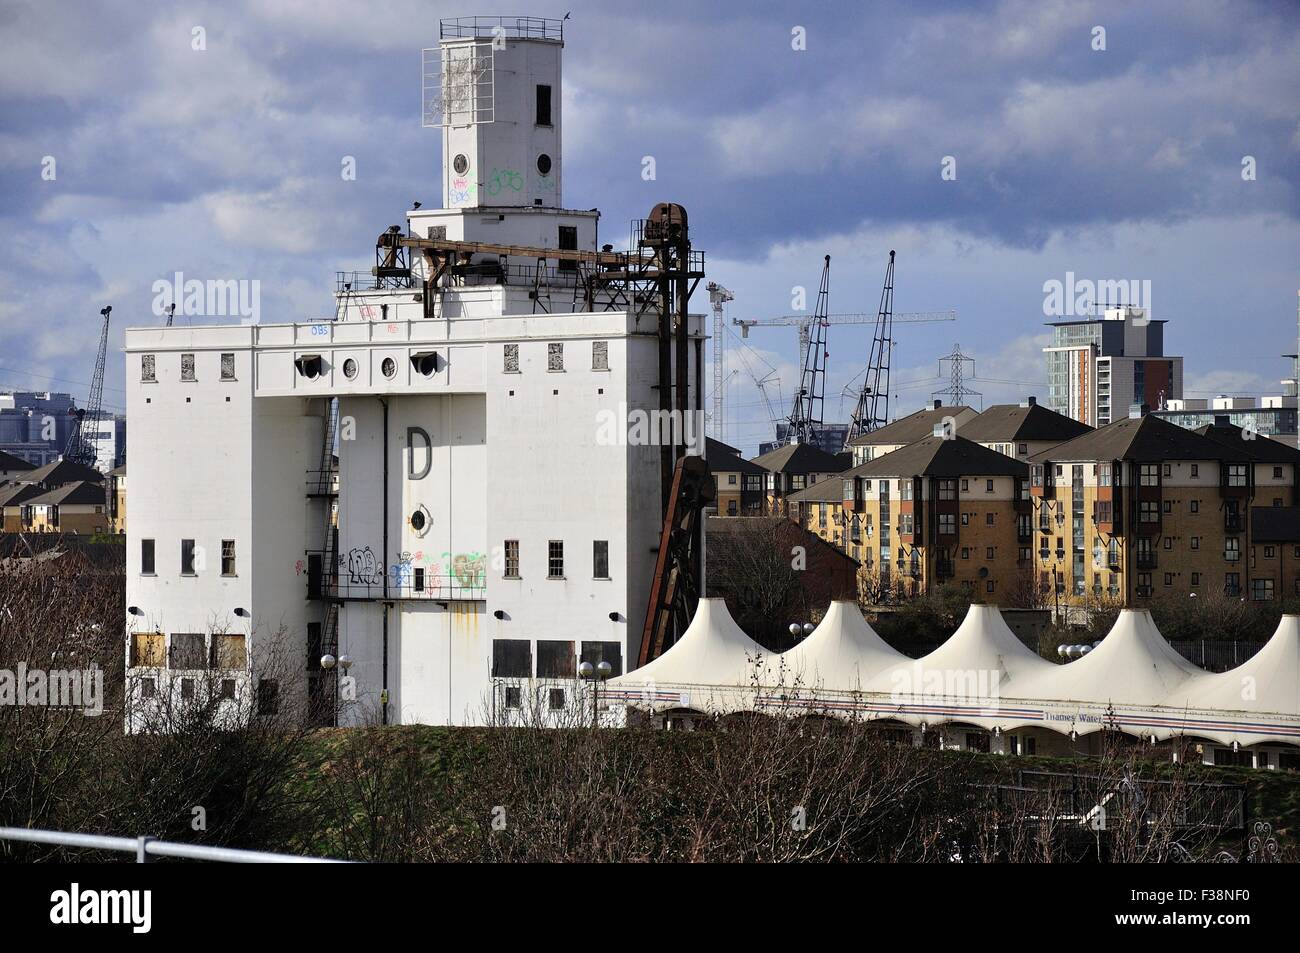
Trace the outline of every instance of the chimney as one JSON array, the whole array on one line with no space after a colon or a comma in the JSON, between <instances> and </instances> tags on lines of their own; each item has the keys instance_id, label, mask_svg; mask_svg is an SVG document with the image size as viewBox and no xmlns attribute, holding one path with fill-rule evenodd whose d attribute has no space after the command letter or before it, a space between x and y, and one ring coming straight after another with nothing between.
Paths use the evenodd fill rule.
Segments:
<instances>
[{"instance_id":1,"label":"chimney","mask_svg":"<svg viewBox=\"0 0 1300 953\"><path fill-rule=\"evenodd\" d=\"M1225 414L1216 414L1214 417L1214 427L1227 427L1231 426L1230 417Z\"/></svg>"},{"instance_id":2,"label":"chimney","mask_svg":"<svg viewBox=\"0 0 1300 953\"><path fill-rule=\"evenodd\" d=\"M932 403L932 409L940 409L942 406L942 400L935 398Z\"/></svg>"},{"instance_id":3,"label":"chimney","mask_svg":"<svg viewBox=\"0 0 1300 953\"><path fill-rule=\"evenodd\" d=\"M1130 405L1129 414L1129 419L1139 419L1146 416L1150 410L1149 404L1144 403L1135 403Z\"/></svg>"},{"instance_id":4,"label":"chimney","mask_svg":"<svg viewBox=\"0 0 1300 953\"><path fill-rule=\"evenodd\" d=\"M1027 408L1036 405L1036 397L1031 395L1023 399L1019 403L1020 408Z\"/></svg>"}]
</instances>

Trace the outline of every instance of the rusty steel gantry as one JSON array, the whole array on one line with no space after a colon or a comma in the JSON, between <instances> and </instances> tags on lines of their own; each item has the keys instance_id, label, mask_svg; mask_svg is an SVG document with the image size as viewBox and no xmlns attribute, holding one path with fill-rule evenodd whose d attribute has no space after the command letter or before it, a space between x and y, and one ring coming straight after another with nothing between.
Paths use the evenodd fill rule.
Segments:
<instances>
[{"instance_id":1,"label":"rusty steel gantry","mask_svg":"<svg viewBox=\"0 0 1300 953\"><path fill-rule=\"evenodd\" d=\"M666 440L660 433L661 536L637 665L642 665L664 652L688 625L700 597L703 578L703 509L713 500L714 488L704 456L689 454L686 440L687 420L703 418L703 339L695 340L694 382L691 378L690 298L704 276L704 253L691 248L686 210L675 203L658 203L646 219L633 221L628 251L616 251L606 244L598 252L414 237L403 233L400 226L391 226L376 241L375 287L415 287L412 253L423 257L425 276L419 282L425 318L436 318L440 291L477 283L531 283L534 312L547 310L555 283L572 292L572 311L627 310L637 319L654 317L658 348L659 410L678 422Z\"/></svg>"}]
</instances>

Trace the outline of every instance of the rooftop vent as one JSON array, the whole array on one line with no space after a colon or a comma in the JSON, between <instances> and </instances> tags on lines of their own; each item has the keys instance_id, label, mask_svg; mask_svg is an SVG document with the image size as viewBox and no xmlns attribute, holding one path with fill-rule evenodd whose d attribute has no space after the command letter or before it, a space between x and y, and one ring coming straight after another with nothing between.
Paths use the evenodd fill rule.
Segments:
<instances>
[{"instance_id":1,"label":"rooftop vent","mask_svg":"<svg viewBox=\"0 0 1300 953\"><path fill-rule=\"evenodd\" d=\"M1019 407L1026 408L1036 405L1036 397L1031 395L1023 399L1019 403Z\"/></svg>"},{"instance_id":2,"label":"rooftop vent","mask_svg":"<svg viewBox=\"0 0 1300 953\"><path fill-rule=\"evenodd\" d=\"M932 401L932 409L938 409L942 407L942 400L937 398Z\"/></svg>"},{"instance_id":3,"label":"rooftop vent","mask_svg":"<svg viewBox=\"0 0 1300 953\"><path fill-rule=\"evenodd\" d=\"M1147 415L1150 410L1150 405L1143 403L1135 403L1130 405L1128 418L1135 419L1139 419Z\"/></svg>"}]
</instances>

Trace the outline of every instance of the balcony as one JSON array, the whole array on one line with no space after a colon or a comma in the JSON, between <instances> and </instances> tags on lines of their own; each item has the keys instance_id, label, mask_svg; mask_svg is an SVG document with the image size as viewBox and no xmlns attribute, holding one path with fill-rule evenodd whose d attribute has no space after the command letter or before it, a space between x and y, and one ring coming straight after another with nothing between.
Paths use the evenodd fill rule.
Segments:
<instances>
[{"instance_id":1,"label":"balcony","mask_svg":"<svg viewBox=\"0 0 1300 953\"><path fill-rule=\"evenodd\" d=\"M1143 552L1141 551L1136 554L1137 569L1147 570L1157 568L1157 553L1153 552Z\"/></svg>"},{"instance_id":2,"label":"balcony","mask_svg":"<svg viewBox=\"0 0 1300 953\"><path fill-rule=\"evenodd\" d=\"M1243 516L1239 513L1226 513L1224 519L1224 528L1225 532L1241 532L1243 528Z\"/></svg>"},{"instance_id":3,"label":"balcony","mask_svg":"<svg viewBox=\"0 0 1300 953\"><path fill-rule=\"evenodd\" d=\"M1240 550L1225 550L1224 555L1225 561L1234 563L1239 561L1241 557L1241 554Z\"/></svg>"},{"instance_id":4,"label":"balcony","mask_svg":"<svg viewBox=\"0 0 1300 953\"><path fill-rule=\"evenodd\" d=\"M354 552L338 555L337 566L324 571L320 567L331 561L330 556L319 551L309 553L305 571L308 599L337 602L426 600L443 602L458 601L483 601L486 597L486 575L482 557L457 556L451 564L431 564L426 568L404 561L385 568L377 564L369 551ZM447 569L451 572L433 572Z\"/></svg>"},{"instance_id":5,"label":"balcony","mask_svg":"<svg viewBox=\"0 0 1300 953\"><path fill-rule=\"evenodd\" d=\"M1138 597L1150 597L1152 594L1152 586L1137 586L1135 591Z\"/></svg>"}]
</instances>

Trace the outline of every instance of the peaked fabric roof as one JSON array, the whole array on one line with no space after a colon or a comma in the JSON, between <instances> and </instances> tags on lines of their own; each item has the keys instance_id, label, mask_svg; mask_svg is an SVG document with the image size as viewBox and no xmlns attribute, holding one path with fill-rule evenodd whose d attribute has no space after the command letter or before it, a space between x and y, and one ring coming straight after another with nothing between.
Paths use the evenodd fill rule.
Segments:
<instances>
[{"instance_id":1,"label":"peaked fabric roof","mask_svg":"<svg viewBox=\"0 0 1300 953\"><path fill-rule=\"evenodd\" d=\"M851 465L851 460L844 455L832 455L811 444L787 444L765 454L753 458L751 462L768 471L799 474L817 473L839 473Z\"/></svg>"},{"instance_id":2,"label":"peaked fabric roof","mask_svg":"<svg viewBox=\"0 0 1300 953\"><path fill-rule=\"evenodd\" d=\"M770 653L746 634L732 618L722 597L700 598L694 617L680 639L658 658L641 667L608 682L611 686L628 688L640 686L648 682L729 687L751 685Z\"/></svg>"},{"instance_id":3,"label":"peaked fabric roof","mask_svg":"<svg viewBox=\"0 0 1300 953\"><path fill-rule=\"evenodd\" d=\"M1095 428L1036 403L1026 405L1008 404L991 406L972 419L960 424L960 435L976 442L1056 441L1063 442L1090 432Z\"/></svg>"},{"instance_id":4,"label":"peaked fabric roof","mask_svg":"<svg viewBox=\"0 0 1300 953\"><path fill-rule=\"evenodd\" d=\"M952 405L926 408L899 419L881 428L859 436L850 441L850 446L904 445L933 434L934 425L942 422L945 417L957 418L961 427L976 413L972 408L962 405Z\"/></svg>"},{"instance_id":5,"label":"peaked fabric roof","mask_svg":"<svg viewBox=\"0 0 1300 953\"><path fill-rule=\"evenodd\" d=\"M946 684L954 681L962 688L977 687L979 696L1012 695L1015 686L1038 674L1057 667L1029 648L1010 630L996 606L976 603L970 606L965 618L955 632L940 647L918 660L907 659L878 674L867 686L868 691L896 693L904 691L914 694L972 694L969 690L960 692L934 691L931 676Z\"/></svg>"},{"instance_id":6,"label":"peaked fabric roof","mask_svg":"<svg viewBox=\"0 0 1300 953\"><path fill-rule=\"evenodd\" d=\"M1270 640L1250 659L1241 665L1226 672L1213 674L1203 673L1167 700L1172 706L1199 709L1297 713L1297 694L1300 690L1300 615L1284 615Z\"/></svg>"},{"instance_id":7,"label":"peaked fabric roof","mask_svg":"<svg viewBox=\"0 0 1300 953\"><path fill-rule=\"evenodd\" d=\"M1144 462L1158 462L1166 460L1250 460L1244 451L1227 446L1157 416L1147 414L1137 418L1124 418L1031 457L1033 463L1065 461L1134 460Z\"/></svg>"},{"instance_id":8,"label":"peaked fabric roof","mask_svg":"<svg viewBox=\"0 0 1300 953\"><path fill-rule=\"evenodd\" d=\"M879 673L899 663L912 661L887 644L865 620L856 602L852 600L837 600L832 602L825 616L813 632L799 644L780 655L774 668L779 671L788 686L839 691L859 691Z\"/></svg>"},{"instance_id":9,"label":"peaked fabric roof","mask_svg":"<svg viewBox=\"0 0 1300 953\"><path fill-rule=\"evenodd\" d=\"M1207 673L1181 656L1159 632L1148 609L1122 609L1112 628L1097 647L1078 660L1060 665L1049 663L1050 669L1014 689L1015 697L1048 698L1081 702L1151 705L1160 703L1189 679L1205 677Z\"/></svg>"}]
</instances>

